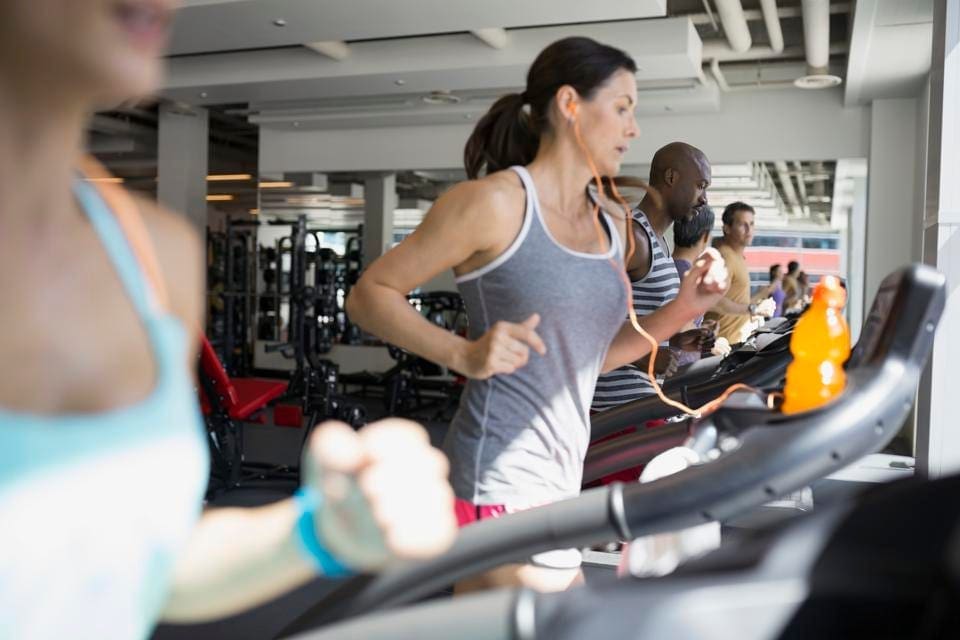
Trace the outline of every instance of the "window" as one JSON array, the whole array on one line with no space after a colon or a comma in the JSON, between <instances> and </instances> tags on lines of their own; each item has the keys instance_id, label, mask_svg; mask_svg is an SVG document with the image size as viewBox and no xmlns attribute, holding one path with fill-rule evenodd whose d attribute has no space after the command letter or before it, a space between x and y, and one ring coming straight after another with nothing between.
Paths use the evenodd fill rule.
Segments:
<instances>
[{"instance_id":1,"label":"window","mask_svg":"<svg viewBox=\"0 0 960 640\"><path fill-rule=\"evenodd\" d=\"M328 248L333 250L341 256L345 253L346 249L347 233L335 231L335 232L326 231L322 233L321 241L324 248Z\"/></svg>"},{"instance_id":2,"label":"window","mask_svg":"<svg viewBox=\"0 0 960 640\"><path fill-rule=\"evenodd\" d=\"M752 247L777 247L794 248L799 246L799 238L792 236L767 236L755 236L752 243Z\"/></svg>"},{"instance_id":3,"label":"window","mask_svg":"<svg viewBox=\"0 0 960 640\"><path fill-rule=\"evenodd\" d=\"M837 250L838 246L838 238L822 237L804 237L802 240L802 247L805 249L830 250Z\"/></svg>"},{"instance_id":4,"label":"window","mask_svg":"<svg viewBox=\"0 0 960 640\"><path fill-rule=\"evenodd\" d=\"M395 246L404 240L407 236L411 234L413 230L412 228L395 228L393 238L393 246Z\"/></svg>"}]
</instances>

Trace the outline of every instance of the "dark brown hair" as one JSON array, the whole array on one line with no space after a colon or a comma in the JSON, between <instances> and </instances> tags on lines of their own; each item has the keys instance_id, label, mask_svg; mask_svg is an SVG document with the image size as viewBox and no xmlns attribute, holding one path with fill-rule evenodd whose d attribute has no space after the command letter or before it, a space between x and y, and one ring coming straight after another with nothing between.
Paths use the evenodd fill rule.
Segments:
<instances>
[{"instance_id":1,"label":"dark brown hair","mask_svg":"<svg viewBox=\"0 0 960 640\"><path fill-rule=\"evenodd\" d=\"M549 129L549 108L558 89L566 84L573 87L585 100L589 100L597 89L620 69L635 73L637 69L634 60L621 50L584 37L570 37L552 43L539 54L528 71L526 89L523 93L508 94L498 99L477 124L465 146L464 160L467 176L472 179L479 177L483 169L488 174L513 166L530 164L536 155L542 134Z\"/></svg>"},{"instance_id":2,"label":"dark brown hair","mask_svg":"<svg viewBox=\"0 0 960 640\"><path fill-rule=\"evenodd\" d=\"M722 213L722 223L728 226L733 225L735 221L735 214L740 211L745 211L755 213L753 207L743 202L738 201L728 204Z\"/></svg>"},{"instance_id":3,"label":"dark brown hair","mask_svg":"<svg viewBox=\"0 0 960 640\"><path fill-rule=\"evenodd\" d=\"M694 246L702 239L705 234L710 234L715 222L715 215L713 211L710 207L703 207L696 212L691 218L683 218L674 221L673 228L675 246L680 247L689 248Z\"/></svg>"}]
</instances>

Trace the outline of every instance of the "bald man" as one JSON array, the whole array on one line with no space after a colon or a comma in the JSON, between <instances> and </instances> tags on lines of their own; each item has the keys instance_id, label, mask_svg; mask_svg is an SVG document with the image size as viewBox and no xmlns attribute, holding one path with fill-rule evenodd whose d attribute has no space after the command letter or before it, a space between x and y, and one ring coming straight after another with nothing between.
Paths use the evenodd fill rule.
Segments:
<instances>
[{"instance_id":1,"label":"bald man","mask_svg":"<svg viewBox=\"0 0 960 640\"><path fill-rule=\"evenodd\" d=\"M711 166L702 151L686 143L674 142L658 150L652 160L649 183L661 195L659 200L647 193L632 213L636 251L627 268L632 285L634 308L638 316L648 315L677 296L680 280L664 236L676 220L689 219L708 204L706 191L711 181ZM600 376L591 409L599 411L654 394L645 359ZM700 351L709 339L709 331L692 329L675 336L664 345L687 351ZM663 348L657 363L657 372L671 367L671 351Z\"/></svg>"}]
</instances>

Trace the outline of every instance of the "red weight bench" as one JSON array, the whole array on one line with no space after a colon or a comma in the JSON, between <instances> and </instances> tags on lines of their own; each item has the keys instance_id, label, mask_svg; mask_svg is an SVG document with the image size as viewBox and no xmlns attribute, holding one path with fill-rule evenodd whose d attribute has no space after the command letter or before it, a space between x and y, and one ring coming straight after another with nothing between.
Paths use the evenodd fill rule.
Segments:
<instances>
[{"instance_id":1,"label":"red weight bench","mask_svg":"<svg viewBox=\"0 0 960 640\"><path fill-rule=\"evenodd\" d=\"M237 421L251 420L271 402L285 393L289 382L260 378L230 378L206 336L202 336L200 344L199 373L201 407L206 421L212 459L212 472L229 487L237 485L243 461L243 430Z\"/></svg>"}]
</instances>

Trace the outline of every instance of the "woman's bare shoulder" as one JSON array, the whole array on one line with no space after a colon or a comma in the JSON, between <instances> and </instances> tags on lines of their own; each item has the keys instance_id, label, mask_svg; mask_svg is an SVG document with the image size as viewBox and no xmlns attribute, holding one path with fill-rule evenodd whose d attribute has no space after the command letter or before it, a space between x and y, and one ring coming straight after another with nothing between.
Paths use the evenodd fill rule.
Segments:
<instances>
[{"instance_id":1,"label":"woman's bare shoulder","mask_svg":"<svg viewBox=\"0 0 960 640\"><path fill-rule=\"evenodd\" d=\"M522 205L525 199L525 193L522 185L517 175L511 171L500 171L478 179L470 180L459 183L444 193L438 201L438 204L447 205L462 211L467 215L479 210L492 214L499 212L509 212L520 206L522 212Z\"/></svg>"},{"instance_id":2,"label":"woman's bare shoulder","mask_svg":"<svg viewBox=\"0 0 960 640\"><path fill-rule=\"evenodd\" d=\"M154 247L170 298L171 310L187 324L195 324L199 326L202 321L202 299L204 290L205 254L198 229L183 215L176 213L156 202L140 196L134 196L134 200L141 214Z\"/></svg>"}]
</instances>

